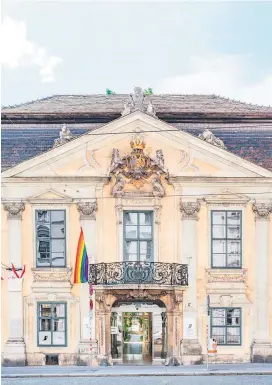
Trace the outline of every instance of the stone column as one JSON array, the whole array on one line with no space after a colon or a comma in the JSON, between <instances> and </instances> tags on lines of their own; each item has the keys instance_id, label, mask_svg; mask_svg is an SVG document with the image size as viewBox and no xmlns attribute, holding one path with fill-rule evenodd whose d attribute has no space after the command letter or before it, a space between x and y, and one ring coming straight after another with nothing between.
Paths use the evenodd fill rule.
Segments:
<instances>
[{"instance_id":1,"label":"stone column","mask_svg":"<svg viewBox=\"0 0 272 385\"><path fill-rule=\"evenodd\" d=\"M4 352L3 356L4 360L4 366L24 366L26 363L26 350L23 332L23 323L24 321L22 287L22 279L12 279L15 273L12 272L8 281L8 307L7 311L8 315L9 331L9 336L4 348ZM12 263L17 268L22 268L22 213L25 208L24 203L11 202L4 204L4 208L7 212L8 218L8 245L9 267Z\"/></svg>"},{"instance_id":2,"label":"stone column","mask_svg":"<svg viewBox=\"0 0 272 385\"><path fill-rule=\"evenodd\" d=\"M269 295L269 272L271 268L271 262L269 262L269 235L270 214L272 211L272 203L255 203L252 208L255 215L255 221L256 225L255 229L255 283L256 287L255 306L255 316L256 314L255 324L254 339L252 347L252 356L253 362L262 362L267 361L269 355L271 361L272 353L272 346L269 327L269 304L270 300Z\"/></svg>"},{"instance_id":3,"label":"stone column","mask_svg":"<svg viewBox=\"0 0 272 385\"><path fill-rule=\"evenodd\" d=\"M79 356L78 360L81 365L96 365L97 345L95 330L95 301L93 297L93 301L94 307L92 313L90 313L89 288L89 284L81 284L80 297L80 326L81 324L80 333L80 341L78 347ZM77 208L80 214L80 220L84 235L89 262L89 264L96 263L97 248L96 237L97 239L96 222L96 218L97 204L95 200L94 202L81 202L77 204ZM92 350L90 350L90 345L92 345Z\"/></svg>"},{"instance_id":4,"label":"stone column","mask_svg":"<svg viewBox=\"0 0 272 385\"><path fill-rule=\"evenodd\" d=\"M181 254L181 262L188 265L188 273L189 287L184 293L183 320L183 338L181 348L183 364L193 364L201 362L202 357L201 352L202 352L197 333L198 328L197 325L197 259L197 223L198 217L197 215L200 210L200 202L181 202L180 207L182 217Z\"/></svg>"}]
</instances>

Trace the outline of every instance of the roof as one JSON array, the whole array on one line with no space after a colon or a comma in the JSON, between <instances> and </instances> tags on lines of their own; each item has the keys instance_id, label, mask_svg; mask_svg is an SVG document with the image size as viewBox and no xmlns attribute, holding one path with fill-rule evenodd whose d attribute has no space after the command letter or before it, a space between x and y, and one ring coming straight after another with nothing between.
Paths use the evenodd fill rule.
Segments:
<instances>
[{"instance_id":1,"label":"roof","mask_svg":"<svg viewBox=\"0 0 272 385\"><path fill-rule=\"evenodd\" d=\"M59 137L60 126L53 128L48 125L37 125L32 127L16 125L12 128L8 128L6 124L2 129L2 171L51 149L55 140ZM237 155L256 164L272 171L272 125L269 129L264 125L253 126L248 126L236 124L233 128L217 125L209 126L213 133L224 142L228 150ZM204 125L188 124L171 124L174 126L193 135L197 136L204 131ZM101 126L101 124L89 124L88 127L82 128L77 124L75 129L71 124L69 126L71 133L77 136Z\"/></svg>"},{"instance_id":2,"label":"roof","mask_svg":"<svg viewBox=\"0 0 272 385\"><path fill-rule=\"evenodd\" d=\"M255 118L272 119L272 107L261 106L249 104L215 95L197 95L153 94L155 95L146 96L144 102L147 106L149 100L151 100L159 117L169 116L192 116L199 117L203 116L218 117ZM96 94L94 95L56 95L38 100L13 106L2 107L2 118L6 115L15 117L21 115L36 117L38 116L63 115L72 115L76 116L80 115L97 116L120 116L125 104L129 99L129 94L123 94L101 95Z\"/></svg>"}]
</instances>

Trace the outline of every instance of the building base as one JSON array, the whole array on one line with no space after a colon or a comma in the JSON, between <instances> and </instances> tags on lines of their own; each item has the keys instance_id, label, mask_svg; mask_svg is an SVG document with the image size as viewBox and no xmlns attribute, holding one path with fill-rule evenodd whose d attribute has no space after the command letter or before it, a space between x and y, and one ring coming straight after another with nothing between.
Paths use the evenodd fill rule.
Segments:
<instances>
[{"instance_id":1,"label":"building base","mask_svg":"<svg viewBox=\"0 0 272 385\"><path fill-rule=\"evenodd\" d=\"M166 358L165 362L165 366L180 366L181 364L181 358L176 356L173 356Z\"/></svg>"},{"instance_id":2,"label":"building base","mask_svg":"<svg viewBox=\"0 0 272 385\"><path fill-rule=\"evenodd\" d=\"M15 339L13 340L8 340L5 345L4 347L3 358L3 366L13 367L14 366L25 366L26 364L26 348L25 343L23 339Z\"/></svg>"},{"instance_id":3,"label":"building base","mask_svg":"<svg viewBox=\"0 0 272 385\"><path fill-rule=\"evenodd\" d=\"M196 339L184 339L181 344L182 364L185 365L193 365L202 364L203 360L202 359L202 350L199 341Z\"/></svg>"},{"instance_id":4,"label":"building base","mask_svg":"<svg viewBox=\"0 0 272 385\"><path fill-rule=\"evenodd\" d=\"M80 366L98 366L99 364L97 358L97 341L91 341L93 342L87 341L81 341L78 346L77 365Z\"/></svg>"},{"instance_id":5,"label":"building base","mask_svg":"<svg viewBox=\"0 0 272 385\"><path fill-rule=\"evenodd\" d=\"M269 341L259 341L255 340L252 346L252 362L255 363L272 363L272 343Z\"/></svg>"},{"instance_id":6,"label":"building base","mask_svg":"<svg viewBox=\"0 0 272 385\"><path fill-rule=\"evenodd\" d=\"M97 361L99 366L113 366L113 361L111 355L110 356L108 355L98 355L97 357Z\"/></svg>"}]
</instances>

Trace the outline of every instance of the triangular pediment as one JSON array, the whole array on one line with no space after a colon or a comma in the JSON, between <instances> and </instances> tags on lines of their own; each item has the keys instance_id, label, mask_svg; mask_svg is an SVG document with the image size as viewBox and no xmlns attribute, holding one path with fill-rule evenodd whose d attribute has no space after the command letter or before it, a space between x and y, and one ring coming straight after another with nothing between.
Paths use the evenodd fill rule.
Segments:
<instances>
[{"instance_id":1,"label":"triangular pediment","mask_svg":"<svg viewBox=\"0 0 272 385\"><path fill-rule=\"evenodd\" d=\"M243 159L224 149L215 146L188 133L179 130L167 123L141 112L137 111L128 115L115 120L97 129L87 133L65 144L24 162L2 173L2 178L23 177L85 177L108 177L112 158L113 149L118 149L122 158L131 152L130 144L131 136L137 130L145 135L146 146L145 151L151 158L155 159L157 150L162 150L164 157L165 167L171 176L225 177L272 177L272 172Z\"/></svg>"},{"instance_id":2,"label":"triangular pediment","mask_svg":"<svg viewBox=\"0 0 272 385\"><path fill-rule=\"evenodd\" d=\"M36 203L43 202L41 203L50 202L54 202L67 203L72 202L72 198L65 194L59 192L53 189L48 189L43 191L28 198L26 199L31 203Z\"/></svg>"}]
</instances>

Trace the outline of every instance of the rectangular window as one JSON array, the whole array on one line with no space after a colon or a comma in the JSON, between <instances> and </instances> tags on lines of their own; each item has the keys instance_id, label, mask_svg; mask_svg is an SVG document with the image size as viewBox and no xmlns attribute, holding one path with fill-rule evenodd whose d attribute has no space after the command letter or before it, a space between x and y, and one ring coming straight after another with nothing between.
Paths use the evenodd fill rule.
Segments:
<instances>
[{"instance_id":1,"label":"rectangular window","mask_svg":"<svg viewBox=\"0 0 272 385\"><path fill-rule=\"evenodd\" d=\"M38 346L67 346L66 330L67 326L67 320L66 303L38 303Z\"/></svg>"},{"instance_id":2,"label":"rectangular window","mask_svg":"<svg viewBox=\"0 0 272 385\"><path fill-rule=\"evenodd\" d=\"M66 261L65 255L66 253L66 247L65 210L36 210L36 243L37 251L36 255L37 267L65 267Z\"/></svg>"},{"instance_id":3,"label":"rectangular window","mask_svg":"<svg viewBox=\"0 0 272 385\"><path fill-rule=\"evenodd\" d=\"M241 236L242 232L242 211L212 211L211 216L212 229L211 227L212 256L211 260L212 264L212 268L241 268L242 262L241 260L242 252Z\"/></svg>"},{"instance_id":4,"label":"rectangular window","mask_svg":"<svg viewBox=\"0 0 272 385\"><path fill-rule=\"evenodd\" d=\"M241 345L241 308L211 308L211 338L216 338L218 345Z\"/></svg>"},{"instance_id":5,"label":"rectangular window","mask_svg":"<svg viewBox=\"0 0 272 385\"><path fill-rule=\"evenodd\" d=\"M153 259L153 212L130 212L126 211L124 214L124 261L146 261L151 262Z\"/></svg>"}]
</instances>

